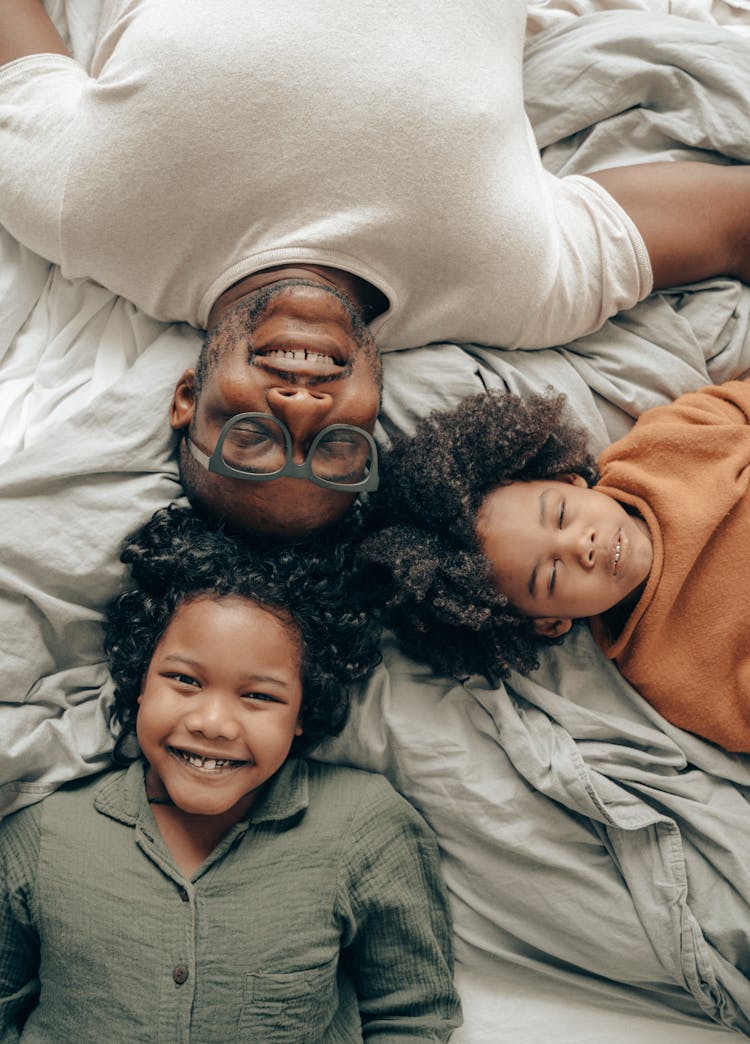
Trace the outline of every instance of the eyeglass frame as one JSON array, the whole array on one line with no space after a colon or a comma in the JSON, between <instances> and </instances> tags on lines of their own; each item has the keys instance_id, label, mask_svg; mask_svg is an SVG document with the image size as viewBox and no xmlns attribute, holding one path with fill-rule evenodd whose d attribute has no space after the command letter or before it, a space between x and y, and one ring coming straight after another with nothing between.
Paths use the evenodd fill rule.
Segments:
<instances>
[{"instance_id":1,"label":"eyeglass frame","mask_svg":"<svg viewBox=\"0 0 750 1044\"><path fill-rule=\"evenodd\" d=\"M223 425L214 450L210 456L194 445L189 436L185 436L188 451L196 461L211 473L247 481L269 481L288 476L308 480L321 487L344 492L374 492L379 487L378 453L377 446L371 434L358 426L341 423L331 424L320 430L310 445L303 462L299 464L292 460L293 440L288 428L280 419L269 413L257 412L245 412L233 416ZM285 459L284 465L277 471L268 474L247 472L233 467L224 461L221 452L227 434L239 420L258 418L273 421L280 426L284 437ZM341 429L353 431L363 436L369 445L371 456L371 464L368 476L356 483L342 483L320 478L313 473L311 460L319 443L328 432Z\"/></svg>"}]
</instances>

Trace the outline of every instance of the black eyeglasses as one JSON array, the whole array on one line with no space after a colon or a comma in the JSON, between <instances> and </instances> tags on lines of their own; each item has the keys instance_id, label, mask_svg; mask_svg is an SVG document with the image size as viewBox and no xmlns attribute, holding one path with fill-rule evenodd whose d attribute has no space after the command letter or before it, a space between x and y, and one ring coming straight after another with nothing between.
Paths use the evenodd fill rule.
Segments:
<instances>
[{"instance_id":1,"label":"black eyeglasses","mask_svg":"<svg viewBox=\"0 0 750 1044\"><path fill-rule=\"evenodd\" d=\"M379 484L377 447L372 436L359 427L343 424L333 424L322 429L314 438L302 464L292 461L293 443L289 428L271 414L250 412L236 415L228 420L223 427L214 450L210 457L186 439L189 452L208 472L249 481L267 481L285 476L307 479L322 487L340 491L363 492L376 490Z\"/></svg>"}]
</instances>

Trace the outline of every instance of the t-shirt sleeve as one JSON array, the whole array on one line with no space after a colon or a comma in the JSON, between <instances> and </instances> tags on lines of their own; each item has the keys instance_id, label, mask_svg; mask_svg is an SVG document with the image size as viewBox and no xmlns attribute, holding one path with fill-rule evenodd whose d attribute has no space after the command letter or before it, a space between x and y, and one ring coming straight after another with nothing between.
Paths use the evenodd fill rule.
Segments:
<instances>
[{"instance_id":1,"label":"t-shirt sleeve","mask_svg":"<svg viewBox=\"0 0 750 1044\"><path fill-rule=\"evenodd\" d=\"M576 175L559 178L545 172L541 183L545 200L550 237L547 248L555 253L548 268L552 282L525 328L522 342L513 346L534 348L566 343L597 330L613 315L634 306L652 291L653 276L649 254L640 232L625 210L601 185L589 178Z\"/></svg>"},{"instance_id":2,"label":"t-shirt sleeve","mask_svg":"<svg viewBox=\"0 0 750 1044\"><path fill-rule=\"evenodd\" d=\"M378 779L368 791L355 821L339 877L339 907L351 932L343 955L353 979L358 997L364 1040L380 1042L415 1040L446 1041L461 1021L459 1000L452 981L453 966L451 924L446 892L441 878L437 845L433 834L415 810L384 781Z\"/></svg>"},{"instance_id":3,"label":"t-shirt sleeve","mask_svg":"<svg viewBox=\"0 0 750 1044\"><path fill-rule=\"evenodd\" d=\"M61 265L60 217L68 171L75 147L75 126L81 94L89 79L84 69L73 59L63 55L43 54L24 57L0 67L0 223L22 244L49 260Z\"/></svg>"}]
</instances>

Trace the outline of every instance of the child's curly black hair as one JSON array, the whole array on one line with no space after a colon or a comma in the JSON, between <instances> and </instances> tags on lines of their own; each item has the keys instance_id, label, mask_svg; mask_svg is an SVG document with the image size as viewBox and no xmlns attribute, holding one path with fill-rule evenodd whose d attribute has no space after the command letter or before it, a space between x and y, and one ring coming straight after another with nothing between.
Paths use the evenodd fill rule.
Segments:
<instances>
[{"instance_id":1,"label":"child's curly black hair","mask_svg":"<svg viewBox=\"0 0 750 1044\"><path fill-rule=\"evenodd\" d=\"M504 595L495 590L489 564L481 553L475 530L477 514L486 492L510 481L549 478L568 472L580 473L591 486L597 477L594 459L586 448L586 433L564 420L565 396L491 393L467 398L451 411L433 413L418 424L414 436L398 435L382 462L382 479L369 522L370 533L362 542L356 559L360 586L408 651L440 672L461 675L480 673L503 679L513 668L524 674L538 666L538 648L550 641L536 634L529 619L515 610Z\"/></svg>"},{"instance_id":2,"label":"child's curly black hair","mask_svg":"<svg viewBox=\"0 0 750 1044\"><path fill-rule=\"evenodd\" d=\"M122 763L133 759L127 752L129 739L134 733L141 685L154 651L178 605L200 596L219 597L234 595L246 598L296 626L299 632L302 657L302 735L294 739L291 755L305 754L325 737L337 734L347 720L351 685L366 678L379 661L379 625L351 598L351 543L317 539L314 544L299 544L292 548L258 551L196 515L191 509L172 506L160 510L124 544L120 559L129 566L134 587L113 600L106 609L105 648L116 690L111 718L121 727L115 746L115 760Z\"/></svg>"}]
</instances>

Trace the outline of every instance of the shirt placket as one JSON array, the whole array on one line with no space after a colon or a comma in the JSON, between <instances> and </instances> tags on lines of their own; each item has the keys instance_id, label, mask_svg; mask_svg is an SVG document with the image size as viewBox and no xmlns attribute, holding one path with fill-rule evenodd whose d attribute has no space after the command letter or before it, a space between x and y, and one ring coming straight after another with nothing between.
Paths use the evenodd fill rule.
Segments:
<instances>
[{"instance_id":1,"label":"shirt placket","mask_svg":"<svg viewBox=\"0 0 750 1044\"><path fill-rule=\"evenodd\" d=\"M195 890L192 883L184 880L159 850L159 842L149 830L140 825L136 829L136 842L144 853L168 879L173 891L172 903L162 905L159 924L154 925L154 944L158 952L158 982L153 984L159 998L159 1009L155 1040L167 1044L188 1044L191 1038L192 1013L196 989L197 967L197 943Z\"/></svg>"}]
</instances>

